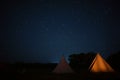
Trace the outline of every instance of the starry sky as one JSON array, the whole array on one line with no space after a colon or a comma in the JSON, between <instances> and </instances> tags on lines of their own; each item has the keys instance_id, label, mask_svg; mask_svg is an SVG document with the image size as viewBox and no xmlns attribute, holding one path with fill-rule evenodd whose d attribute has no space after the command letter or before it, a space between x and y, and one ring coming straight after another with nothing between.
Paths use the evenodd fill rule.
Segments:
<instances>
[{"instance_id":1,"label":"starry sky","mask_svg":"<svg viewBox=\"0 0 120 80\"><path fill-rule=\"evenodd\" d=\"M69 55L74 53L89 52L93 51L94 52L99 52L104 56L109 56L111 53L116 52L120 50L120 22L119 24L120 18L119 5L117 1L109 0L18 0L20 1L14 0L11 1L5 0L1 2L0 3L0 8L1 12L0 15L0 19L1 23L0 24L0 57L0 61L4 61L15 62L19 61L28 62L41 62L45 63L54 62L60 61L59 60L62 54L63 55L67 58Z\"/></svg>"}]
</instances>

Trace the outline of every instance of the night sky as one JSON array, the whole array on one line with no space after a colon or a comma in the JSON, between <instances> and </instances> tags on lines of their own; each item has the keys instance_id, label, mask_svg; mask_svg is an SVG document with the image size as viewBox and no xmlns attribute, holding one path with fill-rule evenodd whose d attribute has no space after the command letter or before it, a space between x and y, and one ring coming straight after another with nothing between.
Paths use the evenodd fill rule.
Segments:
<instances>
[{"instance_id":1,"label":"night sky","mask_svg":"<svg viewBox=\"0 0 120 80\"><path fill-rule=\"evenodd\" d=\"M0 35L0 61L17 62L17 61L28 62L46 62L44 63L53 62L58 62L61 56L63 55L67 58L69 55L74 53L89 52L93 51L94 52L99 52L104 56L108 56L112 53L115 52L120 51L120 20L119 3L114 0L27 0L12 0L6 1L8 0L3 0L5 1L0 2Z\"/></svg>"}]
</instances>

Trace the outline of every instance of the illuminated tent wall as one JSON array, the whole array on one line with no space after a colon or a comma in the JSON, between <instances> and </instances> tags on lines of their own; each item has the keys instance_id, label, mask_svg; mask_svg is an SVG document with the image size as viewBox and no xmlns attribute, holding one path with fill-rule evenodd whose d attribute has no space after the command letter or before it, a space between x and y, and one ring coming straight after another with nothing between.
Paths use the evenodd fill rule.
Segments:
<instances>
[{"instance_id":1,"label":"illuminated tent wall","mask_svg":"<svg viewBox=\"0 0 120 80\"><path fill-rule=\"evenodd\" d=\"M56 67L53 71L53 73L73 73L74 72L65 59L63 55L60 61Z\"/></svg>"},{"instance_id":2,"label":"illuminated tent wall","mask_svg":"<svg viewBox=\"0 0 120 80\"><path fill-rule=\"evenodd\" d=\"M92 63L89 68L91 72L114 72L114 71L110 65L101 57L99 53L98 53L94 59Z\"/></svg>"}]
</instances>

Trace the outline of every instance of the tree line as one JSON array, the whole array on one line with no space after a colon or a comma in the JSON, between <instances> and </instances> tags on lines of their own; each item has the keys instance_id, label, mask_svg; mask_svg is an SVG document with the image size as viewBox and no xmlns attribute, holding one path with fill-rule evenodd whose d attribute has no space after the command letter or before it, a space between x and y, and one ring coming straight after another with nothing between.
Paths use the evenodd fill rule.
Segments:
<instances>
[{"instance_id":1,"label":"tree line","mask_svg":"<svg viewBox=\"0 0 120 80\"><path fill-rule=\"evenodd\" d=\"M68 59L70 63L69 63L72 68L77 72L81 72L83 70L88 70L89 67L96 55L96 53L94 52L90 52L86 53L78 53L69 55L69 58ZM120 71L120 50L119 52L113 53L110 55L105 59L110 66L117 71Z\"/></svg>"}]
</instances>

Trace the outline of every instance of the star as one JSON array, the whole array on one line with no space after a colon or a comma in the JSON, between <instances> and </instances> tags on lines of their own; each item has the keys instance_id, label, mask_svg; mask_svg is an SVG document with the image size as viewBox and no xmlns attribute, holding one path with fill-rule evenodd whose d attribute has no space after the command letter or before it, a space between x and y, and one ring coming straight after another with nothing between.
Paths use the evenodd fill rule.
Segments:
<instances>
[{"instance_id":1,"label":"star","mask_svg":"<svg viewBox=\"0 0 120 80\"><path fill-rule=\"evenodd\" d=\"M68 33L73 34L73 32L71 31Z\"/></svg>"},{"instance_id":2,"label":"star","mask_svg":"<svg viewBox=\"0 0 120 80\"><path fill-rule=\"evenodd\" d=\"M47 26L46 29L47 32L49 30Z\"/></svg>"},{"instance_id":3,"label":"star","mask_svg":"<svg viewBox=\"0 0 120 80\"><path fill-rule=\"evenodd\" d=\"M66 24L62 24L63 28L65 25Z\"/></svg>"},{"instance_id":4,"label":"star","mask_svg":"<svg viewBox=\"0 0 120 80\"><path fill-rule=\"evenodd\" d=\"M78 22L81 22L80 18L79 20L78 18Z\"/></svg>"}]
</instances>

